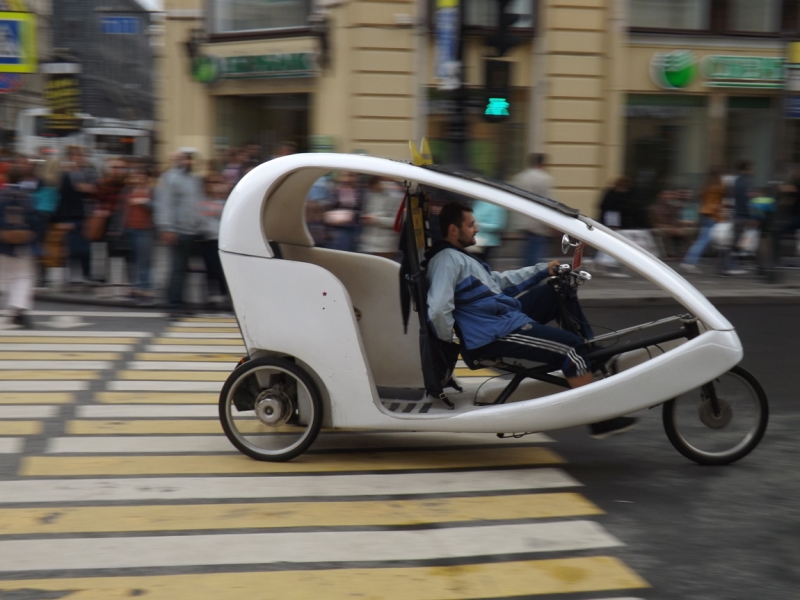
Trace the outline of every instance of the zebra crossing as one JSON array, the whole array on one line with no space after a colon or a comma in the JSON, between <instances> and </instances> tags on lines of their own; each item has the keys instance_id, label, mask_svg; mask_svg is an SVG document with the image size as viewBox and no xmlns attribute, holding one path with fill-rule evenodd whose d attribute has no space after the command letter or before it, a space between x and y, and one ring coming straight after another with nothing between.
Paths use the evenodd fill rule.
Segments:
<instances>
[{"instance_id":1,"label":"zebra crossing","mask_svg":"<svg viewBox=\"0 0 800 600\"><path fill-rule=\"evenodd\" d=\"M0 484L0 598L34 590L43 597L110 598L309 598L497 598L532 595L587 600L637 600L648 584L614 554L625 544L602 525L603 511L581 493L582 484L571 476L551 437L541 434L500 441L494 435L324 431L309 453L289 463L263 463L241 456L223 435L217 414L217 393L244 350L234 319L200 317L172 323L156 334L123 332L0 332L0 461L15 459L15 474Z\"/></svg>"}]
</instances>

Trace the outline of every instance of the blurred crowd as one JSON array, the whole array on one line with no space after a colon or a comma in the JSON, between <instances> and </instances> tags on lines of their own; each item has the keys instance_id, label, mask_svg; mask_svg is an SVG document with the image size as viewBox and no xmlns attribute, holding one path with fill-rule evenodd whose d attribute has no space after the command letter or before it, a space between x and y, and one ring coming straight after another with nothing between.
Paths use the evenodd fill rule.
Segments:
<instances>
[{"instance_id":1,"label":"blurred crowd","mask_svg":"<svg viewBox=\"0 0 800 600\"><path fill-rule=\"evenodd\" d=\"M79 146L68 147L62 156L45 152L35 158L11 156L0 158L0 279L13 322L27 328L35 287L125 296L139 305L163 304L174 313L187 313L186 274L195 271L204 273L206 306L228 307L228 291L218 253L218 234L222 209L231 190L245 174L266 159L296 152L294 143L281 143L273 156L265 157L258 144L228 150L224 155L201 164L194 148L181 148L173 154L170 167L160 174L152 161L135 158L112 157L97 167ZM742 274L742 262L749 259L765 274L785 256L796 254L795 236L800 224L800 169L789 172L783 181L759 188L753 183L752 164L742 160L734 175L711 169L699 189L664 187L652 198L643 199L627 176L619 176L600 196L598 220L689 272L699 272L702 257L714 273L732 275ZM365 252L397 261L399 240L394 224L405 193L403 182L341 171L319 177L309 192L306 204L308 228L317 246L344 251ZM472 202L480 232L471 251L484 262L510 257L516 264L534 264L558 255L558 234L540 223L484 201ZM557 200L545 155L530 154L526 167L509 182L523 190ZM625 276L614 259L598 253L594 264L613 275ZM167 257L159 291L153 276L156 249ZM437 207L454 198L434 198L434 222ZM123 274L123 281L113 281L112 271Z\"/></svg>"}]
</instances>

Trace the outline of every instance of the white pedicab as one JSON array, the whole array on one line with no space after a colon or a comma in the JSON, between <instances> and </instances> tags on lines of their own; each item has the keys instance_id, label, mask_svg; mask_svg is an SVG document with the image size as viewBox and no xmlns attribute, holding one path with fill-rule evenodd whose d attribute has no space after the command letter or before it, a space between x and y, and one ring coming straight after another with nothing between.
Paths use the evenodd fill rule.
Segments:
<instances>
[{"instance_id":1,"label":"white pedicab","mask_svg":"<svg viewBox=\"0 0 800 600\"><path fill-rule=\"evenodd\" d=\"M220 416L225 433L238 449L254 459L274 461L293 459L311 446L321 427L403 431L497 433L538 432L597 422L663 404L664 427L672 444L684 455L702 464L728 464L746 455L759 443L767 424L767 401L757 380L737 365L744 354L734 327L697 290L664 263L621 236L567 206L497 183L435 167L420 167L378 158L340 154L298 154L269 161L254 169L234 188L223 213L219 242L221 258L248 356L227 379L220 396ZM447 402L425 396L418 331L411 327L406 334L401 316L398 264L384 258L315 247L306 224L305 198L313 183L324 174L340 170L407 181L410 190L443 190L492 203L534 218L550 227L610 255L669 294L685 308L686 313L595 337L590 355L598 379L587 386L569 390L560 374L516 361L493 361L505 375L479 384L466 381L462 392L448 393ZM574 293L579 284L591 278L584 272L559 273L550 283L563 293Z\"/></svg>"}]
</instances>

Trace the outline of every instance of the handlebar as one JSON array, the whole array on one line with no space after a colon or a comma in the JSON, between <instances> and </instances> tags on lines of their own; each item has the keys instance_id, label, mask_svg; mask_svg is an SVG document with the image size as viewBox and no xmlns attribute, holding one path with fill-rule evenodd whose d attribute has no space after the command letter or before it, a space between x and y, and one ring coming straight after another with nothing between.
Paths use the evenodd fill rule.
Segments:
<instances>
[{"instance_id":1,"label":"handlebar","mask_svg":"<svg viewBox=\"0 0 800 600\"><path fill-rule=\"evenodd\" d=\"M585 271L574 271L570 265L566 264L562 264L554 267L553 272L554 276L564 279L569 275L578 283L581 283L592 280L592 275Z\"/></svg>"}]
</instances>

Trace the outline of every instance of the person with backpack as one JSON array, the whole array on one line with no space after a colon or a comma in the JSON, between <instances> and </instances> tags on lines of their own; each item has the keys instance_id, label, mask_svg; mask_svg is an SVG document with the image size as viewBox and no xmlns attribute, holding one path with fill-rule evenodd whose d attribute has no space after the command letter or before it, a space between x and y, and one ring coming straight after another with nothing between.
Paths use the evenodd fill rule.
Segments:
<instances>
[{"instance_id":1,"label":"person with backpack","mask_svg":"<svg viewBox=\"0 0 800 600\"><path fill-rule=\"evenodd\" d=\"M559 264L557 260L503 272L495 272L465 251L474 244L479 229L471 207L460 203L451 203L441 208L439 224L443 239L435 243L426 253L428 288L427 300L429 321L437 337L444 342L452 342L455 329L461 345L461 354L466 357L514 358L549 364L553 370L561 370L571 388L587 385L594 381L588 356L587 341L594 336L576 299L568 309L581 324L582 337L546 324L558 318L557 298L551 286L541 285ZM591 436L600 439L625 431L636 425L637 419L630 417L618 417L590 425Z\"/></svg>"},{"instance_id":2,"label":"person with backpack","mask_svg":"<svg viewBox=\"0 0 800 600\"><path fill-rule=\"evenodd\" d=\"M33 306L33 293L36 274L36 256L38 252L37 234L38 228L36 209L30 196L30 192L19 186L26 174L20 165L13 165L7 173L7 182L0 190L0 286L6 291L6 305L12 316L12 323L27 329L33 328L29 313Z\"/></svg>"}]
</instances>

